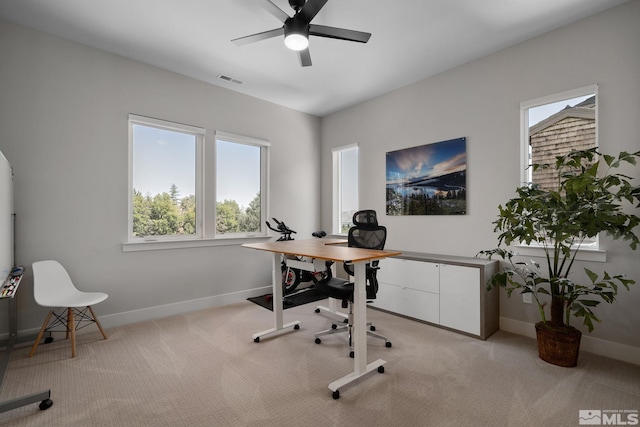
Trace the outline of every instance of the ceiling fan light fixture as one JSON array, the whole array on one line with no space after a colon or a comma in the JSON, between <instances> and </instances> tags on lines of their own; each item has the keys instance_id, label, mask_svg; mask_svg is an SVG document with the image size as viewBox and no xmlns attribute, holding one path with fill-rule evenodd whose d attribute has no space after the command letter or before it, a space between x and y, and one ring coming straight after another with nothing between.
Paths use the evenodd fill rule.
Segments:
<instances>
[{"instance_id":1,"label":"ceiling fan light fixture","mask_svg":"<svg viewBox=\"0 0 640 427\"><path fill-rule=\"evenodd\" d=\"M308 39L304 35L300 34L294 34L290 34L285 37L284 42L287 47L292 50L296 51L300 51L305 49L308 47L309 43Z\"/></svg>"},{"instance_id":2,"label":"ceiling fan light fixture","mask_svg":"<svg viewBox=\"0 0 640 427\"><path fill-rule=\"evenodd\" d=\"M284 36L285 34L284 42L285 46L290 49L296 51L301 51L308 48L309 42L308 38L309 36L309 24L294 17L286 20L284 27Z\"/></svg>"}]
</instances>

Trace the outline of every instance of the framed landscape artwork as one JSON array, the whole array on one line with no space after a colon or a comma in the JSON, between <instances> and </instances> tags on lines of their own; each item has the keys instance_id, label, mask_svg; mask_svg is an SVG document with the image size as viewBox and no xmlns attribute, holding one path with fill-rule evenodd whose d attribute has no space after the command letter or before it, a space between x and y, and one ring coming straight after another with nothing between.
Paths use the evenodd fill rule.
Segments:
<instances>
[{"instance_id":1,"label":"framed landscape artwork","mask_svg":"<svg viewBox=\"0 0 640 427\"><path fill-rule=\"evenodd\" d=\"M466 137L455 139L393 151L386 153L386 215L466 215Z\"/></svg>"}]
</instances>

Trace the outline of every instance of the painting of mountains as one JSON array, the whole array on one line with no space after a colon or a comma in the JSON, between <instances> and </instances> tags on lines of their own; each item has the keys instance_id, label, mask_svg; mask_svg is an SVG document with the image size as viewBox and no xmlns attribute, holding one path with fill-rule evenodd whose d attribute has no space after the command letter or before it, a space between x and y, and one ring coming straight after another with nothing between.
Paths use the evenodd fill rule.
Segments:
<instances>
[{"instance_id":1,"label":"painting of mountains","mask_svg":"<svg viewBox=\"0 0 640 427\"><path fill-rule=\"evenodd\" d=\"M390 152L386 152L386 211L388 215L466 215L466 138L459 138Z\"/></svg>"}]
</instances>

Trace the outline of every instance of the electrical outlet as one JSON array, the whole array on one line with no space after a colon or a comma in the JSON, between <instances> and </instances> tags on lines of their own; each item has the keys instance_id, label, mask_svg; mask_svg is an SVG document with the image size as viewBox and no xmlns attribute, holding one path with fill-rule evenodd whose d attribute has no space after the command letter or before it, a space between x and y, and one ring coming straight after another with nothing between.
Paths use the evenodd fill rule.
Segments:
<instances>
[{"instance_id":1,"label":"electrical outlet","mask_svg":"<svg viewBox=\"0 0 640 427\"><path fill-rule=\"evenodd\" d=\"M523 294L522 295L523 303L530 304L532 304L532 294L530 293L525 293Z\"/></svg>"}]
</instances>

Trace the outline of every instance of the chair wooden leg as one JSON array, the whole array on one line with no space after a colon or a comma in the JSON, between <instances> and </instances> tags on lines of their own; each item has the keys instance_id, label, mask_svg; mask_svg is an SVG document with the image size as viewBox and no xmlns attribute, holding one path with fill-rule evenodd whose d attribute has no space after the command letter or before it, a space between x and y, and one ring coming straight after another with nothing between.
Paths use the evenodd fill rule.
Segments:
<instances>
[{"instance_id":1,"label":"chair wooden leg","mask_svg":"<svg viewBox=\"0 0 640 427\"><path fill-rule=\"evenodd\" d=\"M34 354L39 344L48 325L54 310L50 310L39 332L30 352L28 356L28 357L32 357Z\"/></svg>"},{"instance_id":2,"label":"chair wooden leg","mask_svg":"<svg viewBox=\"0 0 640 427\"><path fill-rule=\"evenodd\" d=\"M99 329L104 339L107 339L108 337L105 332L100 323L91 306L88 306L88 308L90 312L92 317Z\"/></svg>"},{"instance_id":3,"label":"chair wooden leg","mask_svg":"<svg viewBox=\"0 0 640 427\"><path fill-rule=\"evenodd\" d=\"M101 335L102 333L102 338L107 339L107 334L102 327L99 320L98 321L98 316L93 312L93 308L90 306L88 307L87 307L91 313L91 317L93 317L93 321L97 323L96 324L100 330Z\"/></svg>"},{"instance_id":4,"label":"chair wooden leg","mask_svg":"<svg viewBox=\"0 0 640 427\"><path fill-rule=\"evenodd\" d=\"M76 336L74 316L73 308L69 307L68 310L67 327L67 331L70 332L71 336L72 358L74 358L76 354Z\"/></svg>"}]
</instances>

